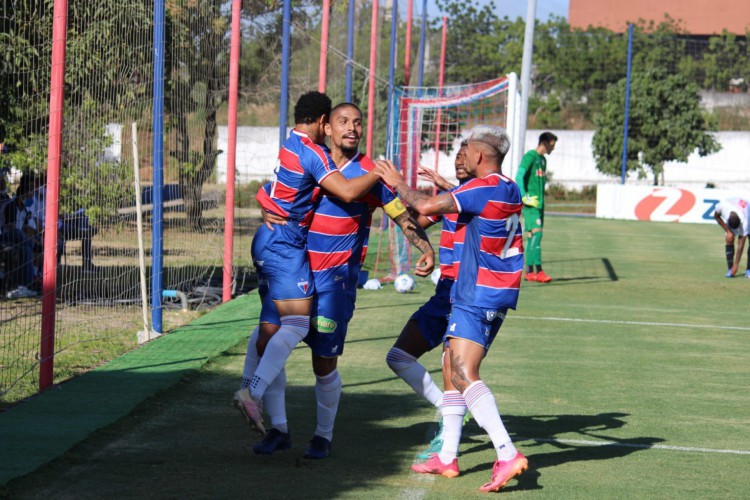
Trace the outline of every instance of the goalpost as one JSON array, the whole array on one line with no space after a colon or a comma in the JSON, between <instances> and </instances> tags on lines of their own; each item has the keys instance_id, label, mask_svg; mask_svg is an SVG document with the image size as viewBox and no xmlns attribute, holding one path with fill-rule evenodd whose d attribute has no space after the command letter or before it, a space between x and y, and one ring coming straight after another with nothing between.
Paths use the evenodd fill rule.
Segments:
<instances>
[{"instance_id":1,"label":"goalpost","mask_svg":"<svg viewBox=\"0 0 750 500\"><path fill-rule=\"evenodd\" d=\"M511 141L511 148L503 163L504 175L512 176L520 161L523 145L519 144L520 106L520 91L517 76L512 73L506 76L483 82L461 85L437 87L401 87L395 89L388 130L387 154L401 171L412 188L432 189L432 185L419 179L417 173L419 167L436 169L440 175L455 183L454 159L462 140L467 138L472 127L479 124L490 124L506 128ZM411 261L411 248L389 218L384 218L383 230L387 229L389 236L390 269L382 280L389 281L402 273L410 273Z\"/></svg>"}]
</instances>

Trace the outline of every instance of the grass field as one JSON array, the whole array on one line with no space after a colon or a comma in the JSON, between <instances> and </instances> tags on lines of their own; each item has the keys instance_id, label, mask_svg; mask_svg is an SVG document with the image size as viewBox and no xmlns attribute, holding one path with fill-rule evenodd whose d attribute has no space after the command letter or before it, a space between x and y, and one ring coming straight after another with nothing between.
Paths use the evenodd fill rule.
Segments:
<instances>
[{"instance_id":1,"label":"grass field","mask_svg":"<svg viewBox=\"0 0 750 500\"><path fill-rule=\"evenodd\" d=\"M519 448L529 459L531 469L501 492L504 496L538 498L746 498L750 464L750 326L748 308L750 279L725 279L722 231L711 225L683 225L556 217L548 219L543 244L546 271L556 279L551 285L524 284L518 310L510 313L482 368L483 378L493 391L505 423ZM315 426L314 384L307 348L297 348L288 365L287 402L293 449L270 457L254 456L250 447L257 439L228 403L241 375L245 346L241 343L172 389L147 401L120 422L96 433L62 457L34 473L10 482L0 493L10 498L435 498L480 497L477 488L488 479L494 455L489 439L473 421L466 426L458 460L463 474L455 479L412 474L408 468L435 429L435 411L386 368L384 357L409 315L432 294L432 285L419 279L415 293L400 296L389 287L379 291L361 291L340 370L345 385L330 459L318 462L301 459ZM422 358L434 377L439 377L439 355L436 351Z\"/></svg>"}]
</instances>

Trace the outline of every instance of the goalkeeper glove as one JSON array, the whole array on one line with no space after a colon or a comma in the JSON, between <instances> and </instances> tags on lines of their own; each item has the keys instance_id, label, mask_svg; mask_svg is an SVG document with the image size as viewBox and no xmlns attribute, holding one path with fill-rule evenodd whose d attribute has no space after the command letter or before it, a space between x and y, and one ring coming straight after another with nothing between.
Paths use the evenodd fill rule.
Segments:
<instances>
[{"instance_id":1,"label":"goalkeeper glove","mask_svg":"<svg viewBox=\"0 0 750 500\"><path fill-rule=\"evenodd\" d=\"M533 196L525 195L522 199L522 203L527 206L534 208L537 208L539 205L539 200L538 196Z\"/></svg>"}]
</instances>

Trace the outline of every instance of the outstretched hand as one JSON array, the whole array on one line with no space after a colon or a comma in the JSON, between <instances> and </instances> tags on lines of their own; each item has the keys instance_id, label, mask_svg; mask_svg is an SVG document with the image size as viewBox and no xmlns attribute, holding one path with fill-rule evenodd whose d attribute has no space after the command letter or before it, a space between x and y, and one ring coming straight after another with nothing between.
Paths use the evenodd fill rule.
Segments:
<instances>
[{"instance_id":1,"label":"outstretched hand","mask_svg":"<svg viewBox=\"0 0 750 500\"><path fill-rule=\"evenodd\" d=\"M454 186L451 184L434 169L426 168L428 167L418 166L418 175L422 178L431 182L441 190L449 190Z\"/></svg>"},{"instance_id":2,"label":"outstretched hand","mask_svg":"<svg viewBox=\"0 0 750 500\"><path fill-rule=\"evenodd\" d=\"M402 175L390 160L377 160L375 163L376 167L374 171L385 183L394 188L400 183L404 182L404 179Z\"/></svg>"}]
</instances>

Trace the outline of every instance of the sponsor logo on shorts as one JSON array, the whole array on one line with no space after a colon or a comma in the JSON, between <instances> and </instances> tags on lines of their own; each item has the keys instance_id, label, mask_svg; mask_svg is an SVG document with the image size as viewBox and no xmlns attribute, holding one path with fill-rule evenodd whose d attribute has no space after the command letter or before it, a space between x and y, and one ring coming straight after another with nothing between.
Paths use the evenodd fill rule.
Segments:
<instances>
[{"instance_id":1,"label":"sponsor logo on shorts","mask_svg":"<svg viewBox=\"0 0 750 500\"><path fill-rule=\"evenodd\" d=\"M486 318L487 322L491 322L496 318L497 314L497 312L495 311L489 310L487 311L486 312Z\"/></svg>"},{"instance_id":2,"label":"sponsor logo on shorts","mask_svg":"<svg viewBox=\"0 0 750 500\"><path fill-rule=\"evenodd\" d=\"M307 293L307 292L309 288L309 281L305 280L297 283L298 287L303 293Z\"/></svg>"},{"instance_id":3,"label":"sponsor logo on shorts","mask_svg":"<svg viewBox=\"0 0 750 500\"><path fill-rule=\"evenodd\" d=\"M319 333L328 334L334 333L337 327L337 322L331 319L324 317L320 316L316 316L311 320L312 325Z\"/></svg>"},{"instance_id":4,"label":"sponsor logo on shorts","mask_svg":"<svg viewBox=\"0 0 750 500\"><path fill-rule=\"evenodd\" d=\"M454 332L455 332L456 327L456 323L452 323L450 326L449 331Z\"/></svg>"},{"instance_id":5,"label":"sponsor logo on shorts","mask_svg":"<svg viewBox=\"0 0 750 500\"><path fill-rule=\"evenodd\" d=\"M541 218L537 218L536 220L536 224L539 225L543 224L542 223Z\"/></svg>"}]
</instances>

